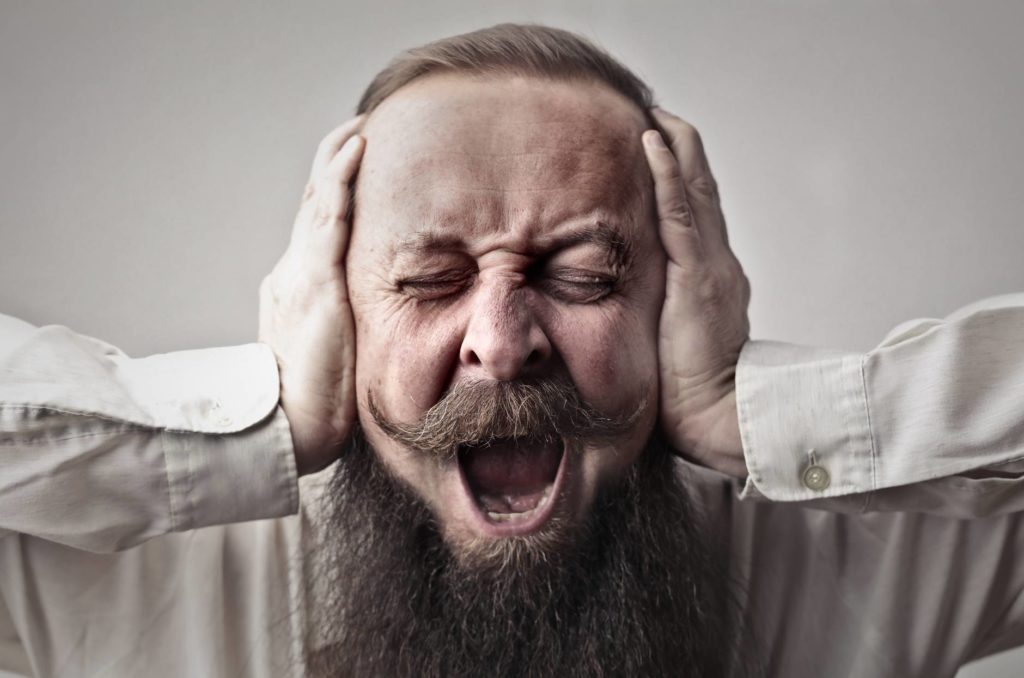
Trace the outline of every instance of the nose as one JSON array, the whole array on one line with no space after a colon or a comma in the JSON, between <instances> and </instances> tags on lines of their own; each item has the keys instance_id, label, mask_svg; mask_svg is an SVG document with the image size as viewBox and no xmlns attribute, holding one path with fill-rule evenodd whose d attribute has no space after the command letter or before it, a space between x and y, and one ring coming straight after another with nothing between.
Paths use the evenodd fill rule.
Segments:
<instances>
[{"instance_id":1,"label":"nose","mask_svg":"<svg viewBox=\"0 0 1024 678\"><path fill-rule=\"evenodd\" d=\"M526 301L527 290L509 285L493 284L479 290L460 350L460 361L464 367L483 371L487 377L500 381L509 381L524 376L547 363L551 356L552 348L549 339L537 322Z\"/></svg>"}]
</instances>

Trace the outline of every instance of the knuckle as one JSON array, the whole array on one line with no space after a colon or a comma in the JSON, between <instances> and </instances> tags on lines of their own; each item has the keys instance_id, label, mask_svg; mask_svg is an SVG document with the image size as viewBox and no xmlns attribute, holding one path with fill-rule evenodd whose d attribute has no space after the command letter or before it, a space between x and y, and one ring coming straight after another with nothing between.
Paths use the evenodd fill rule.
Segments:
<instances>
[{"instance_id":1,"label":"knuckle","mask_svg":"<svg viewBox=\"0 0 1024 678\"><path fill-rule=\"evenodd\" d=\"M716 305L723 296L722 283L718 276L712 274L702 276L694 287L694 291L698 299L705 304Z\"/></svg>"},{"instance_id":2,"label":"knuckle","mask_svg":"<svg viewBox=\"0 0 1024 678\"><path fill-rule=\"evenodd\" d=\"M691 180L688 185L690 192L706 200L713 202L719 199L717 182L709 171L703 171Z\"/></svg>"},{"instance_id":3,"label":"knuckle","mask_svg":"<svg viewBox=\"0 0 1024 678\"><path fill-rule=\"evenodd\" d=\"M265 278L260 287L259 296L261 307L271 308L280 306L281 297L281 293L278 282L273 273Z\"/></svg>"},{"instance_id":4,"label":"knuckle","mask_svg":"<svg viewBox=\"0 0 1024 678\"><path fill-rule=\"evenodd\" d=\"M735 303L738 302L739 306L745 308L749 302L751 291L749 280L737 261L733 260L732 265L728 266L723 274L723 278L720 283L720 292Z\"/></svg>"},{"instance_id":5,"label":"knuckle","mask_svg":"<svg viewBox=\"0 0 1024 678\"><path fill-rule=\"evenodd\" d=\"M733 274L729 280L729 295L733 298L742 300L746 295L746 286L744 282L742 274L737 275Z\"/></svg>"},{"instance_id":6,"label":"knuckle","mask_svg":"<svg viewBox=\"0 0 1024 678\"><path fill-rule=\"evenodd\" d=\"M693 220L692 213L686 200L680 196L667 201L663 208L663 213L662 218L668 221L675 222L683 226L688 227L693 226Z\"/></svg>"},{"instance_id":7,"label":"knuckle","mask_svg":"<svg viewBox=\"0 0 1024 678\"><path fill-rule=\"evenodd\" d=\"M731 257L733 268L735 272L735 276L742 285L749 288L750 284L748 276L737 258L733 255Z\"/></svg>"},{"instance_id":8,"label":"knuckle","mask_svg":"<svg viewBox=\"0 0 1024 678\"><path fill-rule=\"evenodd\" d=\"M706 273L695 286L695 292L702 301L715 306L730 307L734 305L736 300L743 301L749 297L749 283L742 272L730 266L711 265L706 269Z\"/></svg>"},{"instance_id":9,"label":"knuckle","mask_svg":"<svg viewBox=\"0 0 1024 678\"><path fill-rule=\"evenodd\" d=\"M330 216L329 211L322 201L318 201L312 215L312 227L317 228L327 225L330 221Z\"/></svg>"},{"instance_id":10,"label":"knuckle","mask_svg":"<svg viewBox=\"0 0 1024 678\"><path fill-rule=\"evenodd\" d=\"M316 192L315 183L312 179L307 182L302 193L301 202L306 202L314 196Z\"/></svg>"},{"instance_id":11,"label":"knuckle","mask_svg":"<svg viewBox=\"0 0 1024 678\"><path fill-rule=\"evenodd\" d=\"M312 219L314 228L329 226L336 223L341 216L338 206L332 201L326 199L322 199L317 201L315 210L314 210Z\"/></svg>"},{"instance_id":12,"label":"knuckle","mask_svg":"<svg viewBox=\"0 0 1024 678\"><path fill-rule=\"evenodd\" d=\"M271 305L282 310L305 311L309 305L309 301L313 296L310 282L303 276L291 276L283 285L274 288L268 300Z\"/></svg>"}]
</instances>

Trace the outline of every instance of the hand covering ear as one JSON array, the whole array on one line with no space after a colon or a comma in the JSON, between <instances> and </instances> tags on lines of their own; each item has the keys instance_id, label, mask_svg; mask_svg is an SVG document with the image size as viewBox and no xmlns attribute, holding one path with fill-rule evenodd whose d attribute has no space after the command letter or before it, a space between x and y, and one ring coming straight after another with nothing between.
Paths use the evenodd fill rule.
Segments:
<instances>
[{"instance_id":1,"label":"hand covering ear","mask_svg":"<svg viewBox=\"0 0 1024 678\"><path fill-rule=\"evenodd\" d=\"M356 422L355 373L355 330L348 297L344 264L350 231L349 214L350 187L358 168L365 142L358 133L365 118L357 116L334 130L321 141L294 225L288 249L260 286L260 340L271 346L279 363L282 406L290 424L299 475L322 469L336 458Z\"/></svg>"},{"instance_id":2,"label":"hand covering ear","mask_svg":"<svg viewBox=\"0 0 1024 678\"><path fill-rule=\"evenodd\" d=\"M658 109L651 110L667 139L657 129L644 132L644 148L654 181L661 242L667 255L666 290L659 330L660 422L671 444L686 457L704 465L742 478L746 473L736 411L735 372L741 348L749 338L748 308L751 288L737 258L730 249L717 186L705 156L702 142L697 130L679 118Z\"/></svg>"}]
</instances>

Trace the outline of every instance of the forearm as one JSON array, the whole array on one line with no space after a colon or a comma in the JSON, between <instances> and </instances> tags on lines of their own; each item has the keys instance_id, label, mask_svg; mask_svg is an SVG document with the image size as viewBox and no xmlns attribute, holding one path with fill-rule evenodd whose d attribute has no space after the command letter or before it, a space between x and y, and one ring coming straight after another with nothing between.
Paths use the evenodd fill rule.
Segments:
<instances>
[{"instance_id":1,"label":"forearm","mask_svg":"<svg viewBox=\"0 0 1024 678\"><path fill-rule=\"evenodd\" d=\"M0 530L40 537L84 549L102 551L124 548L159 534L209 525L283 515L297 510L297 494L295 466L287 420L277 405L276 361L267 348L259 345L176 353L132 361L113 347L53 326L6 339L0 365Z\"/></svg>"},{"instance_id":2,"label":"forearm","mask_svg":"<svg viewBox=\"0 0 1024 678\"><path fill-rule=\"evenodd\" d=\"M1024 483L1018 462L1024 455L1024 307L1006 297L999 308L975 308L942 320L915 321L897 328L879 347L865 354L836 352L755 341L744 348L737 374L738 417L749 476L744 496L762 495L771 499L805 501L870 493L858 500L865 509L935 510L956 515L1024 510ZM944 506L934 506L936 490L963 495ZM825 475L806 476L811 465L821 468ZM970 497L971 507L962 505Z\"/></svg>"}]
</instances>

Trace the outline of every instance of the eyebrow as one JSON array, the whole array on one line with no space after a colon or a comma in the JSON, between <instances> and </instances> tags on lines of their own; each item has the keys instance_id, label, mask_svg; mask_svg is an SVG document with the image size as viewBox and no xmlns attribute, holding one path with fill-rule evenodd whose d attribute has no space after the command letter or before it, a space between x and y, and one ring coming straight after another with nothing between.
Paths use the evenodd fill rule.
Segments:
<instances>
[{"instance_id":1,"label":"eyebrow","mask_svg":"<svg viewBox=\"0 0 1024 678\"><path fill-rule=\"evenodd\" d=\"M597 244L606 250L608 257L608 264L618 268L628 268L632 262L635 249L633 242L625 233L604 221L599 221L553 239L552 249L561 249L580 244Z\"/></svg>"},{"instance_id":2,"label":"eyebrow","mask_svg":"<svg viewBox=\"0 0 1024 678\"><path fill-rule=\"evenodd\" d=\"M582 244L596 244L607 252L608 264L618 268L628 268L632 263L635 252L635 245L627 235L607 222L601 220L551 238L535 250L558 250ZM402 255L426 255L434 252L453 251L463 251L467 249L465 241L461 238L434 230L427 230L412 235L394 245L391 249L392 258Z\"/></svg>"}]
</instances>

